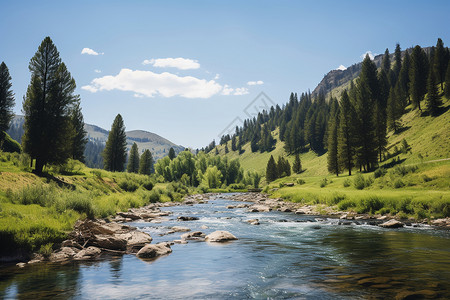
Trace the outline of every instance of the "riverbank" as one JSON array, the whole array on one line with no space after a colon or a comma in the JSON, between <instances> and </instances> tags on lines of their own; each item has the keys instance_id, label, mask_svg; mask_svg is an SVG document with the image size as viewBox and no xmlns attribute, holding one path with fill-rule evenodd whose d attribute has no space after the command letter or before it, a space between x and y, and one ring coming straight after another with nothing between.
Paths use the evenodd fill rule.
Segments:
<instances>
[{"instance_id":1,"label":"riverbank","mask_svg":"<svg viewBox=\"0 0 450 300\"><path fill-rule=\"evenodd\" d=\"M172 244L186 244L189 240L202 241L207 240L207 235L199 230L191 232L190 228L183 226L174 226L160 236L168 236L177 232L184 232L180 239L171 239L155 244L151 244L153 239L151 235L123 223L138 222L146 222L156 224L168 221L172 214L170 210L161 211L161 208L168 208L178 206L192 206L198 204L207 204L211 198L227 199L236 201L236 205L227 205L226 210L243 209L249 213L267 213L273 211L309 216L313 216L318 220L333 219L335 225L368 225L388 228L411 227L418 227L426 225L431 225L437 228L445 228L450 229L450 218L433 220L428 222L409 219L405 220L385 215L358 214L353 212L337 211L331 207L325 207L321 205L302 205L297 203L287 202L280 198L271 198L265 193L239 193L229 194L207 193L186 196L182 202L153 203L140 208L131 208L127 211L117 213L113 216L103 219L89 219L77 221L72 232L68 234L68 239L54 246L55 251L50 250L46 253L34 253L28 262L18 262L17 266L22 267L40 262L64 263L72 260L81 261L97 259L103 256L111 254L118 255L131 254L146 258L153 258L170 253ZM180 222L195 221L199 219L188 215L175 218ZM252 225L259 225L259 219L250 219L246 221ZM146 253L150 250L151 254L142 254L144 248ZM229 240L222 236L219 241Z\"/></svg>"}]
</instances>

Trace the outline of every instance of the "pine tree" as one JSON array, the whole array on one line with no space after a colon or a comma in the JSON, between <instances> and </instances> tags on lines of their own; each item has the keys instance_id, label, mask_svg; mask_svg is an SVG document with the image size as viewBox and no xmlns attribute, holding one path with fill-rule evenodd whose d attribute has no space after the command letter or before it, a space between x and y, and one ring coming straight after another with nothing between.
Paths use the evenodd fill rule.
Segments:
<instances>
[{"instance_id":1,"label":"pine tree","mask_svg":"<svg viewBox=\"0 0 450 300\"><path fill-rule=\"evenodd\" d=\"M391 62L390 61L389 52L388 48L386 48L382 61L382 70L386 72L387 75L390 69Z\"/></svg>"},{"instance_id":2,"label":"pine tree","mask_svg":"<svg viewBox=\"0 0 450 300\"><path fill-rule=\"evenodd\" d=\"M176 156L175 152L172 146L169 150L168 155L168 157L171 159L169 160L173 160Z\"/></svg>"},{"instance_id":3,"label":"pine tree","mask_svg":"<svg viewBox=\"0 0 450 300\"><path fill-rule=\"evenodd\" d=\"M136 143L133 143L132 147L131 148L127 166L127 172L132 173L138 173L139 171L140 160L139 156L138 147Z\"/></svg>"},{"instance_id":4,"label":"pine tree","mask_svg":"<svg viewBox=\"0 0 450 300\"><path fill-rule=\"evenodd\" d=\"M328 148L327 165L328 171L331 173L335 173L338 177L340 170L338 160L338 123L339 125L338 113L335 111L331 111L331 118L329 122L327 148Z\"/></svg>"},{"instance_id":5,"label":"pine tree","mask_svg":"<svg viewBox=\"0 0 450 300\"><path fill-rule=\"evenodd\" d=\"M149 149L146 149L140 158L139 165L139 174L149 175L152 173L152 169L153 161L152 155Z\"/></svg>"},{"instance_id":6,"label":"pine tree","mask_svg":"<svg viewBox=\"0 0 450 300\"><path fill-rule=\"evenodd\" d=\"M398 79L402 64L401 51L400 45L397 42L394 54L394 68L393 70L396 77L396 80L399 80Z\"/></svg>"},{"instance_id":7,"label":"pine tree","mask_svg":"<svg viewBox=\"0 0 450 300\"><path fill-rule=\"evenodd\" d=\"M356 131L354 119L356 113L348 95L346 90L341 95L338 135L338 158L339 164L341 169L347 169L350 177L353 165L353 159L356 151L355 146L356 141L355 136L355 131Z\"/></svg>"},{"instance_id":8,"label":"pine tree","mask_svg":"<svg viewBox=\"0 0 450 300\"><path fill-rule=\"evenodd\" d=\"M226 143L225 146L225 154L229 153L228 145Z\"/></svg>"},{"instance_id":9,"label":"pine tree","mask_svg":"<svg viewBox=\"0 0 450 300\"><path fill-rule=\"evenodd\" d=\"M302 172L302 167L300 159L298 152L295 156L294 164L293 164L292 168L294 173L298 174Z\"/></svg>"},{"instance_id":10,"label":"pine tree","mask_svg":"<svg viewBox=\"0 0 450 300\"><path fill-rule=\"evenodd\" d=\"M427 81L428 67L428 60L425 53L421 47L417 45L414 48L411 55L411 63L409 75L410 85L409 92L411 96L411 99L415 108L421 109L420 103L423 99L426 92Z\"/></svg>"},{"instance_id":11,"label":"pine tree","mask_svg":"<svg viewBox=\"0 0 450 300\"><path fill-rule=\"evenodd\" d=\"M378 99L379 93L377 74L376 67L367 54L364 60L363 60L361 73L358 84L357 95L355 108L357 116L357 130L356 134L357 138L357 148L356 155L358 163L368 171L376 164L377 160L376 125L374 121L375 110L375 106Z\"/></svg>"},{"instance_id":12,"label":"pine tree","mask_svg":"<svg viewBox=\"0 0 450 300\"><path fill-rule=\"evenodd\" d=\"M11 88L12 87L11 78L8 68L3 61L0 65L0 149L1 147L4 136L4 132L8 129L11 121L14 115L12 110L15 103L13 90L12 92Z\"/></svg>"},{"instance_id":13,"label":"pine tree","mask_svg":"<svg viewBox=\"0 0 450 300\"><path fill-rule=\"evenodd\" d=\"M389 94L387 106L387 128L390 130L394 130L392 131L397 132L399 125L399 120L403 113L403 110L400 103L397 92L396 93L397 89L391 87Z\"/></svg>"},{"instance_id":14,"label":"pine tree","mask_svg":"<svg viewBox=\"0 0 450 300\"><path fill-rule=\"evenodd\" d=\"M84 152L86 145L88 141L87 137L87 133L84 127L84 119L81 110L80 103L79 101L75 104L71 114L71 123L73 131L72 148L72 158L80 161L85 162Z\"/></svg>"},{"instance_id":15,"label":"pine tree","mask_svg":"<svg viewBox=\"0 0 450 300\"><path fill-rule=\"evenodd\" d=\"M446 56L444 45L442 39L438 38L434 55L433 62L433 67L435 75L435 78L437 78L437 83L441 83L441 88L443 91L443 83L445 82L445 78L448 58Z\"/></svg>"},{"instance_id":16,"label":"pine tree","mask_svg":"<svg viewBox=\"0 0 450 300\"><path fill-rule=\"evenodd\" d=\"M125 128L122 116L119 113L114 120L110 131L108 137L105 148L103 153L104 165L104 169L111 171L123 171L126 160L126 148L127 144L126 139Z\"/></svg>"},{"instance_id":17,"label":"pine tree","mask_svg":"<svg viewBox=\"0 0 450 300\"><path fill-rule=\"evenodd\" d=\"M439 107L442 105L441 96L439 95L439 91L438 91L435 72L430 68L430 69L427 86L428 90L427 99L427 110L431 115L435 116L437 115L439 111Z\"/></svg>"},{"instance_id":18,"label":"pine tree","mask_svg":"<svg viewBox=\"0 0 450 300\"><path fill-rule=\"evenodd\" d=\"M232 151L236 151L237 150L236 143L236 135L233 135L231 142L231 149Z\"/></svg>"},{"instance_id":19,"label":"pine tree","mask_svg":"<svg viewBox=\"0 0 450 300\"><path fill-rule=\"evenodd\" d=\"M36 159L35 172L39 174L42 173L43 168L47 163L58 164L64 163L72 154L73 129L70 123L70 115L73 105L77 103L78 96L74 94L76 86L75 81L71 76L66 67L61 61L58 50L49 37L46 37L41 44L29 64L29 69L32 76L23 105L23 109L25 116L23 143L24 151L30 155L32 159Z\"/></svg>"},{"instance_id":20,"label":"pine tree","mask_svg":"<svg viewBox=\"0 0 450 300\"><path fill-rule=\"evenodd\" d=\"M278 178L277 173L277 166L274 159L272 155L271 156L267 164L266 171L266 181L269 182L273 181Z\"/></svg>"},{"instance_id":21,"label":"pine tree","mask_svg":"<svg viewBox=\"0 0 450 300\"><path fill-rule=\"evenodd\" d=\"M447 67L445 83L445 94L447 98L450 98L450 62L449 62Z\"/></svg>"}]
</instances>

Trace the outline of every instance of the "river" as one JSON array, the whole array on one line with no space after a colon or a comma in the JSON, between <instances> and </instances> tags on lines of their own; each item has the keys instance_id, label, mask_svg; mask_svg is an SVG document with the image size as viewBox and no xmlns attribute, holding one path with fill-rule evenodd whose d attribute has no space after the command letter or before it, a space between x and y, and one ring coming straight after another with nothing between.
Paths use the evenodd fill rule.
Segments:
<instances>
[{"instance_id":1,"label":"river","mask_svg":"<svg viewBox=\"0 0 450 300\"><path fill-rule=\"evenodd\" d=\"M184 226L207 233L217 230L227 230L240 239L223 244L191 241L187 244L175 244L171 254L150 262L139 259L133 255L113 256L90 262L72 262L65 264L36 264L25 268L9 267L0 269L0 299L36 299L40 298L65 299L188 299L196 298L219 299L389 299L410 297L445 298L450 299L450 232L446 230L436 230L426 226L414 228L388 229L367 225L338 225L337 220L273 211L266 213L250 213L245 209L227 209L226 206L237 202L217 197L205 204L163 208L173 213L168 220L158 224L145 222L128 223L152 235L154 243L179 239L182 232L160 236L168 231L171 226ZM175 219L179 216L197 216L200 220L182 222ZM247 224L248 219L259 219L260 225ZM202 225L206 225L209 229L202 229Z\"/></svg>"}]
</instances>

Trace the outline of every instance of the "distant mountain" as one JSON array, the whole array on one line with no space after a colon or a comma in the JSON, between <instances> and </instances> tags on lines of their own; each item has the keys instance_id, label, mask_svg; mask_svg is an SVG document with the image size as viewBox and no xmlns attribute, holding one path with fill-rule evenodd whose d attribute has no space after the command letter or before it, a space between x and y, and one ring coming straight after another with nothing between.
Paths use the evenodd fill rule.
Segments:
<instances>
[{"instance_id":1,"label":"distant mountain","mask_svg":"<svg viewBox=\"0 0 450 300\"><path fill-rule=\"evenodd\" d=\"M126 131L127 139L127 152L131 149L132 145L135 141L141 153L148 149L150 150L155 161L167 155L170 148L173 147L177 154L185 149L183 146L177 145L170 141L154 133L141 130ZM89 141L86 147L85 155L86 157L86 164L91 167L102 167L101 153L108 137L109 131L95 125L85 124L85 127ZM20 143L23 133L24 116L20 115L16 115L12 120L10 128L7 132L11 137Z\"/></svg>"},{"instance_id":2,"label":"distant mountain","mask_svg":"<svg viewBox=\"0 0 450 300\"><path fill-rule=\"evenodd\" d=\"M339 87L345 86L349 86L351 80L353 80L358 77L361 71L362 61L352 65L344 70L337 70L337 69L329 71L313 91L312 94L312 98L316 98L319 94L321 90L328 99L329 93L335 89ZM381 54L374 57L374 62L378 69L381 65L382 59L384 54ZM413 48L409 48L401 52L403 57L406 50L410 55ZM428 54L432 47L424 47L423 50ZM394 59L394 55L392 52L390 55L391 63ZM340 95L332 93L334 97L339 97Z\"/></svg>"}]
</instances>

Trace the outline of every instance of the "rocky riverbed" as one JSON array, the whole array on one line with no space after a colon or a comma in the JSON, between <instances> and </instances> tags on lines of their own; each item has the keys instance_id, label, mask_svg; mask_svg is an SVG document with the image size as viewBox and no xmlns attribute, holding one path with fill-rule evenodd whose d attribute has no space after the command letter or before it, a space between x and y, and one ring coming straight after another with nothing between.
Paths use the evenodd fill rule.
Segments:
<instances>
[{"instance_id":1,"label":"rocky riverbed","mask_svg":"<svg viewBox=\"0 0 450 300\"><path fill-rule=\"evenodd\" d=\"M39 254L34 254L32 259L28 263L23 262L16 264L20 267L44 261L57 262L65 262L73 260L88 260L97 259L104 254L132 254L145 259L151 259L172 253L171 246L175 244L185 244L191 241L223 242L238 239L233 234L226 231L217 231L207 234L201 231L192 231L189 227L184 225L199 219L194 216L179 216L175 218L184 226L174 226L160 236L170 235L176 232L185 232L180 239L169 240L155 244L151 244L153 238L147 233L140 231L135 227L123 224L128 222L141 221L158 224L171 218L171 212L160 209L179 205L191 206L195 204L206 204L211 197L225 198L236 201L236 204L227 205L226 209L245 209L250 213L261 213L276 211L305 215L319 216L318 220L325 218L331 218L336 220L336 225L358 225L362 224L378 226L386 228L397 228L407 226L417 227L422 225L411 220L396 220L387 216L378 215L358 214L341 211L335 211L329 207L309 205L301 205L296 203L286 202L280 198L273 199L262 193L243 193L222 195L209 193L186 196L183 202L175 203L171 202L151 204L141 208L132 208L125 212L119 212L114 216L106 219L88 220L80 220L75 224L74 229L69 235L69 239L63 241L56 250L46 257ZM430 224L444 228L450 228L450 218L433 220ZM259 219L250 219L245 222L251 225L260 225ZM208 229L207 225L201 229Z\"/></svg>"}]
</instances>

